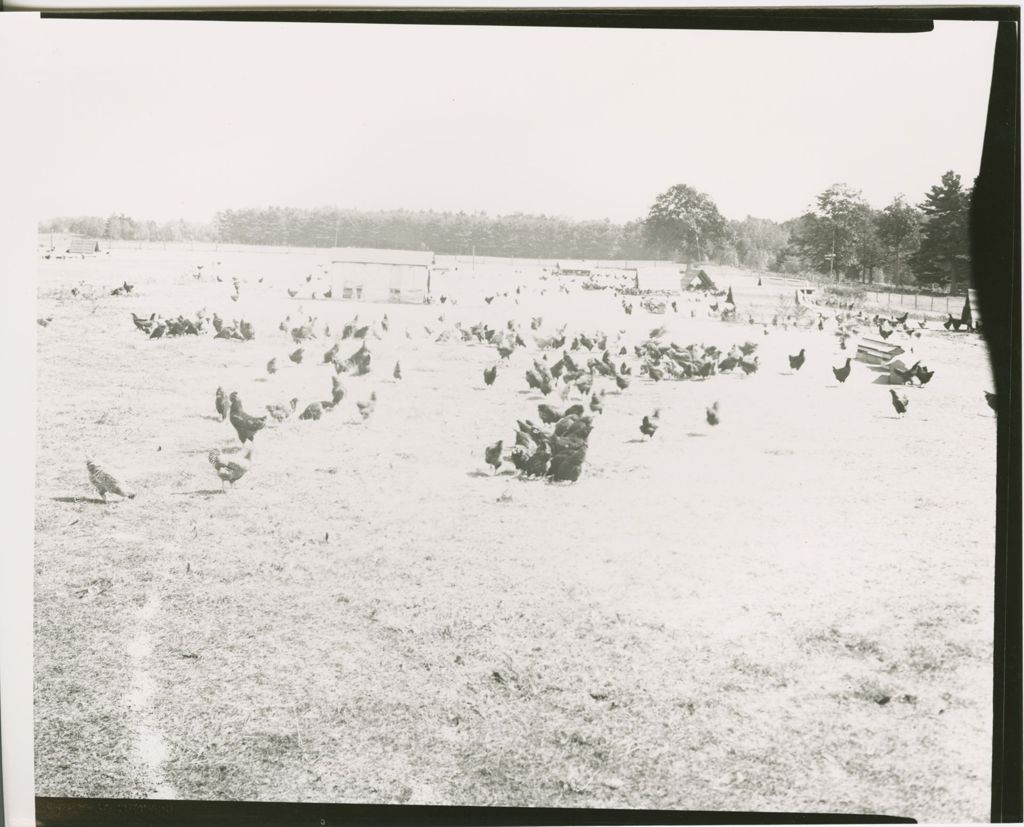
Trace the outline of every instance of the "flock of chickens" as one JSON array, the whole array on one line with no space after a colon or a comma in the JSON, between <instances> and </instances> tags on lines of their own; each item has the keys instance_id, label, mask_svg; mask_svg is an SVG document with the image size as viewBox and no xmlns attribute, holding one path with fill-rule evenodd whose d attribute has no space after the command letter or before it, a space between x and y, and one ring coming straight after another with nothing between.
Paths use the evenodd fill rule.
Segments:
<instances>
[{"instance_id":1,"label":"flock of chickens","mask_svg":"<svg viewBox=\"0 0 1024 827\"><path fill-rule=\"evenodd\" d=\"M484 461L496 472L508 462L522 478L575 483L586 465L590 436L609 396L625 394L637 378L660 381L707 381L720 374L738 373L746 377L760 370L757 342L746 340L724 352L714 345L693 343L683 346L666 339L666 327L653 328L643 342L628 349L619 330L613 341L604 331L568 331L568 324L541 335L542 316L531 318L528 331L513 319L497 329L482 321L470 326L457 322L437 332L428 324L423 329L434 342L460 341L495 348L497 358L483 370L484 385L490 388L517 350L538 351L525 373L526 388L544 398L555 395L564 407L545 401L537 403L538 424L528 418L517 420L512 445L500 439L485 448ZM295 323L289 314L278 326L297 346L286 359L300 365L320 336L334 340L319 361L334 368L329 399L316 399L301 407L298 396L279 404L267 405L263 416L246 411L238 391L217 387L213 400L220 420L231 424L242 447L237 453L213 449L206 455L224 490L244 477L252 467L255 437L271 422L285 422L293 417L312 422L330 414L347 396L341 375L366 376L375 365L368 340L385 338L391 329L387 314L367 324L357 316L334 332L311 315ZM131 316L134 326L151 339L200 334L212 328L215 338L252 341L256 334L253 324L245 319L225 320L202 309L192 316ZM910 337L920 337L925 321L910 326L907 313L897 318L869 317L846 308L834 317L841 350L863 328L874 330L885 340L897 330ZM136 496L91 458L87 462L90 480L105 501L109 493L128 498ZM893 365L892 375L903 384L927 385L935 374L919 361L907 369ZM643 439L651 440L661 425L659 409L643 415L637 427ZM363 422L373 414L378 398L375 391L355 404ZM736 318L730 290L723 312L718 293L710 310L730 321ZM908 413L909 398L890 388L890 401L899 418ZM852 356L832 369L836 381L844 385L852 372ZM705 408L706 423L714 428L722 422L718 400ZM788 357L790 371L799 372L807 360L806 348ZM488 307L499 295L517 302L522 288L485 297ZM278 372L284 353L265 364L268 376ZM775 318L772 326L799 326L793 317ZM807 326L825 330L826 317L820 313ZM396 361L390 375L398 382L403 377L400 363ZM359 346L345 357L341 351L346 341ZM622 300L623 313L633 314L634 305ZM234 278L233 301L240 295L240 282ZM995 410L995 396L986 392L989 405ZM548 354L559 352L557 361L549 361ZM672 311L679 313L677 302L671 301ZM299 291L288 288L292 299ZM330 287L321 294L330 299Z\"/></svg>"}]
</instances>

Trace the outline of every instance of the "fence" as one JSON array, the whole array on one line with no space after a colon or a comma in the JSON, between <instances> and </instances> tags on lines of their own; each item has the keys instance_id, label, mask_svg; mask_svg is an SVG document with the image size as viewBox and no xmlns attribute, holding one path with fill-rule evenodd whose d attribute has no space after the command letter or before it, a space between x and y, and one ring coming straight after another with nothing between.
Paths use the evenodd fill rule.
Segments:
<instances>
[{"instance_id":1,"label":"fence","mask_svg":"<svg viewBox=\"0 0 1024 827\"><path fill-rule=\"evenodd\" d=\"M919 294L911 294L884 292L865 291L865 302L879 306L946 314L951 314L958 319L964 307L965 298L963 295L938 296Z\"/></svg>"}]
</instances>

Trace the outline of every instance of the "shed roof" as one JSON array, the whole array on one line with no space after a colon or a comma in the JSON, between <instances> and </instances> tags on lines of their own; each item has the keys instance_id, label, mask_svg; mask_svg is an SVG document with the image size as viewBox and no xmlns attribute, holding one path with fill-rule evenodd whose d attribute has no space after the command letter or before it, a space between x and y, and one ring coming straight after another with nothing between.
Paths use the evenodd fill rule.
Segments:
<instances>
[{"instance_id":1,"label":"shed roof","mask_svg":"<svg viewBox=\"0 0 1024 827\"><path fill-rule=\"evenodd\" d=\"M435 254L429 251L394 250L371 248L334 248L332 252L332 263L364 263L433 266Z\"/></svg>"}]
</instances>

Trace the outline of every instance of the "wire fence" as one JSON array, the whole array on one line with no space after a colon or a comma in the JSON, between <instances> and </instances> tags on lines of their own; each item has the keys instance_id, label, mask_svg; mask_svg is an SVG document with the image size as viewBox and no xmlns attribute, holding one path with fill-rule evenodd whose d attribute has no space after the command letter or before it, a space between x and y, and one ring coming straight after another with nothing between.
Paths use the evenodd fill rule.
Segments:
<instances>
[{"instance_id":1,"label":"wire fence","mask_svg":"<svg viewBox=\"0 0 1024 827\"><path fill-rule=\"evenodd\" d=\"M888 292L865 291L865 301L871 304L880 306L939 313L952 315L959 318L964 306L965 299L964 295L938 296L912 293L911 294Z\"/></svg>"}]
</instances>

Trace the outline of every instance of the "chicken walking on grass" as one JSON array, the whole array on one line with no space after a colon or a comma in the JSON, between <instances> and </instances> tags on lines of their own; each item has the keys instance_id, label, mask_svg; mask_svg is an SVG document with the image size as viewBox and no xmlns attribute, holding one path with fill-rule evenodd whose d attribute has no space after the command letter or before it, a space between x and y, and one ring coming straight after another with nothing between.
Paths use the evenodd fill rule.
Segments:
<instances>
[{"instance_id":1,"label":"chicken walking on grass","mask_svg":"<svg viewBox=\"0 0 1024 827\"><path fill-rule=\"evenodd\" d=\"M651 416L644 415L639 429L644 437L652 438L658 429L659 425L657 423L659 416L659 411L656 410Z\"/></svg>"},{"instance_id":2,"label":"chicken walking on grass","mask_svg":"<svg viewBox=\"0 0 1024 827\"><path fill-rule=\"evenodd\" d=\"M230 404L228 396L222 387L217 387L215 395L215 408L222 421L226 420L230 411Z\"/></svg>"},{"instance_id":3,"label":"chicken walking on grass","mask_svg":"<svg viewBox=\"0 0 1024 827\"><path fill-rule=\"evenodd\" d=\"M895 409L898 417L902 417L906 413L909 406L909 401L907 397L898 395L896 391L892 389L890 389L891 400L893 408Z\"/></svg>"},{"instance_id":4,"label":"chicken walking on grass","mask_svg":"<svg viewBox=\"0 0 1024 827\"><path fill-rule=\"evenodd\" d=\"M839 368L833 367L832 371L835 377L841 384L844 383L851 373L851 364L852 360L851 357L847 357L846 361L844 366Z\"/></svg>"},{"instance_id":5,"label":"chicken walking on grass","mask_svg":"<svg viewBox=\"0 0 1024 827\"><path fill-rule=\"evenodd\" d=\"M237 434L240 442L252 441L256 433L266 426L266 417L257 417L247 414L243 409L241 400L236 392L232 392L229 397L230 402L229 419Z\"/></svg>"},{"instance_id":6,"label":"chicken walking on grass","mask_svg":"<svg viewBox=\"0 0 1024 827\"><path fill-rule=\"evenodd\" d=\"M496 472L502 463L503 440L499 441L485 448L485 460L488 465L492 466L494 472Z\"/></svg>"},{"instance_id":7,"label":"chicken walking on grass","mask_svg":"<svg viewBox=\"0 0 1024 827\"><path fill-rule=\"evenodd\" d=\"M483 375L486 386L491 387L495 380L497 373L497 365L492 365L491 367L484 369Z\"/></svg>"},{"instance_id":8,"label":"chicken walking on grass","mask_svg":"<svg viewBox=\"0 0 1024 827\"><path fill-rule=\"evenodd\" d=\"M802 348L798 354L788 356L791 369L798 372L805 362L805 349Z\"/></svg>"},{"instance_id":9,"label":"chicken walking on grass","mask_svg":"<svg viewBox=\"0 0 1024 827\"><path fill-rule=\"evenodd\" d=\"M97 490L104 502L107 502L107 494L111 493L127 499L133 499L136 495L124 486L110 473L104 469L96 462L90 458L86 458L86 464L90 481Z\"/></svg>"},{"instance_id":10,"label":"chicken walking on grass","mask_svg":"<svg viewBox=\"0 0 1024 827\"><path fill-rule=\"evenodd\" d=\"M252 449L253 442L249 442L241 455L232 455L226 459L220 451L216 449L209 452L208 459L221 480L222 486L222 492L225 492L224 483L230 483L232 487L243 476L247 473L251 465Z\"/></svg>"},{"instance_id":11,"label":"chicken walking on grass","mask_svg":"<svg viewBox=\"0 0 1024 827\"><path fill-rule=\"evenodd\" d=\"M711 406L706 408L706 420L709 425L716 426L720 423L719 410L719 402L715 401Z\"/></svg>"}]
</instances>

